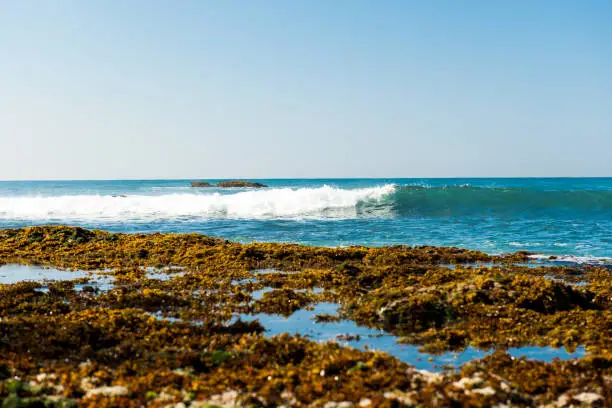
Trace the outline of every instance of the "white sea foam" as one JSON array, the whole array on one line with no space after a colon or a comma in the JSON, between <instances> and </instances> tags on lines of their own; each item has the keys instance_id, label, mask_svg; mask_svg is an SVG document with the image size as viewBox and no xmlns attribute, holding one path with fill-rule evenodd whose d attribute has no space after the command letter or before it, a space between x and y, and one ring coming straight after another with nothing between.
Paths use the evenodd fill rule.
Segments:
<instances>
[{"instance_id":1,"label":"white sea foam","mask_svg":"<svg viewBox=\"0 0 612 408\"><path fill-rule=\"evenodd\" d=\"M544 245L541 243L536 242L532 243L510 242L509 245L515 247L536 247Z\"/></svg>"},{"instance_id":2,"label":"white sea foam","mask_svg":"<svg viewBox=\"0 0 612 408\"><path fill-rule=\"evenodd\" d=\"M26 196L0 197L0 219L20 219L43 220L51 219L68 220L84 220L107 219L125 220L134 219L157 219L183 217L217 217L244 218L325 217L336 212L340 217L354 215L360 202L379 200L395 191L395 185L385 185L379 187L355 189L341 189L328 186L296 189L285 188L265 189L225 194L217 193L180 193L160 195L131 195L127 196L91 195L36 197Z\"/></svg>"},{"instance_id":3,"label":"white sea foam","mask_svg":"<svg viewBox=\"0 0 612 408\"><path fill-rule=\"evenodd\" d=\"M557 256L551 259L550 255L538 254L532 254L527 257L539 261L543 261L553 263L567 263L581 265L612 265L612 258L608 257L582 256L572 256L568 255L562 256Z\"/></svg>"}]
</instances>

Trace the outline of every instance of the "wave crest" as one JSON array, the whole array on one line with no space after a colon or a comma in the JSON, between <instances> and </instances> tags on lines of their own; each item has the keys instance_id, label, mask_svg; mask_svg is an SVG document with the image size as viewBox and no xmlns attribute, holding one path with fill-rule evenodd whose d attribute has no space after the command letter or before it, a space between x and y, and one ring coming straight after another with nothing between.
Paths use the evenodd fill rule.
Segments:
<instances>
[{"instance_id":1,"label":"wave crest","mask_svg":"<svg viewBox=\"0 0 612 408\"><path fill-rule=\"evenodd\" d=\"M0 219L63 220L124 219L148 219L189 217L218 218L223 217L236 218L329 217L350 218L355 217L361 203L378 201L395 192L395 185L386 185L377 187L356 189L343 189L326 186L315 188L301 188L297 189L281 188L239 192L230 194L211 193L207 194L181 193L161 195L132 195L128 196L92 195L38 197L0 197Z\"/></svg>"}]
</instances>

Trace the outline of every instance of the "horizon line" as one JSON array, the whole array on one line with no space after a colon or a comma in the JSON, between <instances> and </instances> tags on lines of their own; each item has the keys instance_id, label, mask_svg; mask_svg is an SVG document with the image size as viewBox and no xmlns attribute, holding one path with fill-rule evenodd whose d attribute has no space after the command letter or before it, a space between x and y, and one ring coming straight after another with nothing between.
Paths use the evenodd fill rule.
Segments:
<instances>
[{"instance_id":1,"label":"horizon line","mask_svg":"<svg viewBox=\"0 0 612 408\"><path fill-rule=\"evenodd\" d=\"M70 182L74 181L85 182L90 181L94 182L99 181L194 181L217 180L374 180L397 179L417 180L418 179L479 179L520 179L603 179L612 178L612 176L495 176L491 177L479 176L463 176L441 177L343 177L263 177L258 178L254 177L249 178L241 177L224 177L218 178L214 177L204 178L136 178L114 179L97 178L95 179L78 179L62 178L40 179L0 179L1 183L16 182Z\"/></svg>"}]
</instances>

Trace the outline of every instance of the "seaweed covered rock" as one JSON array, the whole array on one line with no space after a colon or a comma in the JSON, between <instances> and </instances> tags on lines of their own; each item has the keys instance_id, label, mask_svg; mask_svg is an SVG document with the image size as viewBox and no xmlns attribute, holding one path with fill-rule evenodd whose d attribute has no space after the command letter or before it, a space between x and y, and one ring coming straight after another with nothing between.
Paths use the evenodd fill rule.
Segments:
<instances>
[{"instance_id":1,"label":"seaweed covered rock","mask_svg":"<svg viewBox=\"0 0 612 408\"><path fill-rule=\"evenodd\" d=\"M230 181L224 181L216 183L216 187L227 188L260 188L269 187L266 185L261 183L248 181L244 180L232 180Z\"/></svg>"},{"instance_id":2,"label":"seaweed covered rock","mask_svg":"<svg viewBox=\"0 0 612 408\"><path fill-rule=\"evenodd\" d=\"M547 280L538 279L524 276L516 276L512 283L512 287L516 292L516 304L520 307L542 313L554 313L560 311L570 310L577 307L585 309L594 307L591 301L592 297L590 294L577 290L568 284L547 279Z\"/></svg>"},{"instance_id":3,"label":"seaweed covered rock","mask_svg":"<svg viewBox=\"0 0 612 408\"><path fill-rule=\"evenodd\" d=\"M192 187L213 187L213 185L208 182L198 181L191 181L190 183Z\"/></svg>"},{"instance_id":4,"label":"seaweed covered rock","mask_svg":"<svg viewBox=\"0 0 612 408\"><path fill-rule=\"evenodd\" d=\"M407 329L412 330L419 331L434 327L440 327L447 322L455 319L456 314L452 306L447 303L444 298L437 293L433 292L418 292L413 295L404 297L391 301L380 308L378 313L385 329L390 331L405 330Z\"/></svg>"},{"instance_id":5,"label":"seaweed covered rock","mask_svg":"<svg viewBox=\"0 0 612 408\"><path fill-rule=\"evenodd\" d=\"M308 295L302 292L298 292L288 289L279 289L264 293L261 299L255 302L255 311L271 314L279 314L285 316L289 316L298 310L299 310L313 302Z\"/></svg>"},{"instance_id":6,"label":"seaweed covered rock","mask_svg":"<svg viewBox=\"0 0 612 408\"><path fill-rule=\"evenodd\" d=\"M505 258L452 248L380 247L323 248L292 244L259 243L241 244L195 234L114 234L71 227L46 227L0 230L0 263L31 263L77 270L96 270L113 280L109 287L97 287L98 272L71 281L0 283L0 403L9 406L52 406L50 399L61 406L221 406L424 406L557 406L559 401L569 404L603 406L612 399L611 327L612 271L588 266L575 271L545 266L535 268L509 262ZM347 347L332 341L320 343L298 335L284 334L267 338L258 320L235 320L239 316L261 313L288 315L319 302L339 303L338 315L318 314L313 320L329 324L345 319L400 335L403 343L418 344L427 352L462 350L467 346L501 349L526 345L566 347L569 353L583 345L587 355L573 360L547 362L513 357L501 351L452 371L433 373L412 368L388 354ZM356 332L341 333L337 340L358 341ZM488 265L461 264L489 260ZM266 291L258 301L256 291Z\"/></svg>"}]
</instances>

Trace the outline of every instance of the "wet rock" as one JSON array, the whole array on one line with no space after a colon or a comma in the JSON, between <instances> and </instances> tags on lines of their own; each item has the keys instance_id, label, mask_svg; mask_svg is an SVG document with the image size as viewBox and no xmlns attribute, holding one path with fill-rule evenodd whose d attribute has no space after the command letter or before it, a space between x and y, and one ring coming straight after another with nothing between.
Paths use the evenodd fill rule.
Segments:
<instances>
[{"instance_id":1,"label":"wet rock","mask_svg":"<svg viewBox=\"0 0 612 408\"><path fill-rule=\"evenodd\" d=\"M248 181L244 180L232 180L230 181L224 181L216 183L216 187L227 188L260 188L269 187L266 185L261 183Z\"/></svg>"},{"instance_id":2,"label":"wet rock","mask_svg":"<svg viewBox=\"0 0 612 408\"><path fill-rule=\"evenodd\" d=\"M272 314L279 314L285 316L289 316L298 310L313 302L307 294L287 289L279 289L264 293L261 299L256 302L254 306L256 311Z\"/></svg>"},{"instance_id":3,"label":"wet rock","mask_svg":"<svg viewBox=\"0 0 612 408\"><path fill-rule=\"evenodd\" d=\"M453 308L440 297L436 294L432 293L428 294L421 294L417 293L413 296L393 300L379 310L378 314L386 330L406 329L410 329L418 331L434 327L440 327L445 323L455 318L455 313Z\"/></svg>"},{"instance_id":4,"label":"wet rock","mask_svg":"<svg viewBox=\"0 0 612 408\"><path fill-rule=\"evenodd\" d=\"M577 307L584 308L593 308L594 306L591 301L592 296L586 293L577 290L568 284L551 280L544 281L522 276L517 276L512 283L512 287L516 290L517 295L516 302L519 307L533 310L537 312L550 314L560 311L570 310Z\"/></svg>"},{"instance_id":5,"label":"wet rock","mask_svg":"<svg viewBox=\"0 0 612 408\"><path fill-rule=\"evenodd\" d=\"M90 285L87 285L82 287L82 291L85 293L96 293L100 290Z\"/></svg>"},{"instance_id":6,"label":"wet rock","mask_svg":"<svg viewBox=\"0 0 612 408\"><path fill-rule=\"evenodd\" d=\"M191 181L190 183L192 187L214 187L209 182L195 181Z\"/></svg>"},{"instance_id":7,"label":"wet rock","mask_svg":"<svg viewBox=\"0 0 612 408\"><path fill-rule=\"evenodd\" d=\"M314 316L313 320L317 323L326 323L337 322L341 320L339 316L338 315L322 314L318 314Z\"/></svg>"},{"instance_id":8,"label":"wet rock","mask_svg":"<svg viewBox=\"0 0 612 408\"><path fill-rule=\"evenodd\" d=\"M336 336L336 339L340 341L359 341L361 337L357 334L340 334Z\"/></svg>"}]
</instances>

